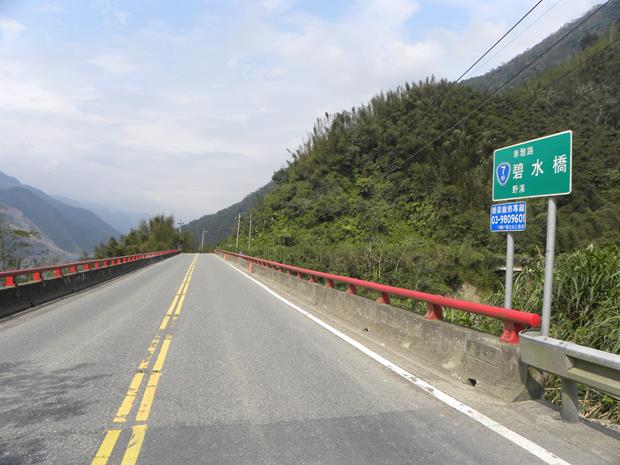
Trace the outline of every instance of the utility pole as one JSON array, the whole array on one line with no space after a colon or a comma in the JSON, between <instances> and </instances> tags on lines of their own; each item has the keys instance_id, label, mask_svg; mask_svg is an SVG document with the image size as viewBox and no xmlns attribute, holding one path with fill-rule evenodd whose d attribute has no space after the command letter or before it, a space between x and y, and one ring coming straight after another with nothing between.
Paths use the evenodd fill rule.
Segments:
<instances>
[{"instance_id":1,"label":"utility pole","mask_svg":"<svg viewBox=\"0 0 620 465\"><path fill-rule=\"evenodd\" d=\"M179 233L178 231L179 236L178 249L181 250L182 250L182 244L183 246L181 239L182 229L183 223L180 218L178 222L179 228Z\"/></svg>"},{"instance_id":2,"label":"utility pole","mask_svg":"<svg viewBox=\"0 0 620 465\"><path fill-rule=\"evenodd\" d=\"M249 225L248 244L248 255L250 252L251 243L252 229L252 213L250 213L249 220Z\"/></svg>"},{"instance_id":3,"label":"utility pole","mask_svg":"<svg viewBox=\"0 0 620 465\"><path fill-rule=\"evenodd\" d=\"M206 233L204 226L202 229L202 233L201 246L200 248L201 252L204 252L204 247L205 235L205 231Z\"/></svg>"},{"instance_id":4,"label":"utility pole","mask_svg":"<svg viewBox=\"0 0 620 465\"><path fill-rule=\"evenodd\" d=\"M236 239L236 252L240 251L239 250L239 239L240 229L241 213L239 213L238 218L237 230Z\"/></svg>"}]
</instances>

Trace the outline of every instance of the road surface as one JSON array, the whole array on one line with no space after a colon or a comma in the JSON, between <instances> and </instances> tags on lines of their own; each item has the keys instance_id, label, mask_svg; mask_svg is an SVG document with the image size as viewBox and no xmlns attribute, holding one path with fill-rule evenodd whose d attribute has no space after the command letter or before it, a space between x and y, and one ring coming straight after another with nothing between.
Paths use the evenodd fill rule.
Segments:
<instances>
[{"instance_id":1,"label":"road surface","mask_svg":"<svg viewBox=\"0 0 620 465\"><path fill-rule=\"evenodd\" d=\"M285 304L214 255L184 254L159 263L97 287L0 323L0 463L5 464L199 464L496 464L544 463L508 440L416 388Z\"/></svg>"}]
</instances>

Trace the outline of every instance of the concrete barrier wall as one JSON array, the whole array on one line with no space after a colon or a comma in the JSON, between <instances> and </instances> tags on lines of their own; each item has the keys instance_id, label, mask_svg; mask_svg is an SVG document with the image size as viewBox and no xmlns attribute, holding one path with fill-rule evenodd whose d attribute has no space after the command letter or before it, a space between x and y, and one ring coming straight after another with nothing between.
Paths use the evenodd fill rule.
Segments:
<instances>
[{"instance_id":1,"label":"concrete barrier wall","mask_svg":"<svg viewBox=\"0 0 620 465\"><path fill-rule=\"evenodd\" d=\"M423 316L394 306L376 303L372 300L318 284L265 267L253 264L253 276L275 288L285 291L300 299L309 306L336 318L387 343L397 344L408 357L439 369L460 381L501 399L510 401L542 397L543 391L540 375L520 363L519 346L501 343L497 337L444 321L426 320ZM244 270L248 270L248 263L239 258L228 256L227 260Z\"/></svg>"},{"instance_id":2,"label":"concrete barrier wall","mask_svg":"<svg viewBox=\"0 0 620 465\"><path fill-rule=\"evenodd\" d=\"M120 264L110 267L89 270L63 276L62 278L52 278L42 281L27 283L12 287L0 289L0 319L12 314L73 293L160 261L174 254L151 257L146 259Z\"/></svg>"}]
</instances>

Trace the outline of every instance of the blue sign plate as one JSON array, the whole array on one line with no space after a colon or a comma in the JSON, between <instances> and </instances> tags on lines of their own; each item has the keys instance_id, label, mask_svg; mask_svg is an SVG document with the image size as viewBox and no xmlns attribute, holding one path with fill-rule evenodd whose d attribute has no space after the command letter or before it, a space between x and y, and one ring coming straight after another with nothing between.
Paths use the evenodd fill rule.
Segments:
<instances>
[{"instance_id":1,"label":"blue sign plate","mask_svg":"<svg viewBox=\"0 0 620 465\"><path fill-rule=\"evenodd\" d=\"M522 202L516 202L492 205L490 211L490 228L491 232L501 232L524 231L526 230L526 202L520 201Z\"/></svg>"}]
</instances>

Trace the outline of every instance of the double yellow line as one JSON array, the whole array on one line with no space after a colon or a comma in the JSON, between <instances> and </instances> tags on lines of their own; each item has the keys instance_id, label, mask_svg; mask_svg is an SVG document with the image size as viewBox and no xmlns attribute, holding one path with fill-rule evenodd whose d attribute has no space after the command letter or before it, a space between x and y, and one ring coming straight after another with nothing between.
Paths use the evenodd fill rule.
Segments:
<instances>
[{"instance_id":1,"label":"double yellow line","mask_svg":"<svg viewBox=\"0 0 620 465\"><path fill-rule=\"evenodd\" d=\"M135 416L135 423L131 428L131 436L125 450L122 460L120 465L133 465L137 462L147 429L147 422L149 416L162 370L172 341L172 335L166 331L172 329L180 315L198 256L196 255L182 281L180 286L167 311L156 334L147 349L147 356L140 361L138 368L131 381L127 392L117 411L113 421L118 426L108 430L90 465L106 465L123 431L119 426L128 423L127 417L131 414L133 406L140 393L144 378L154 355L162 340L161 347L154 363Z\"/></svg>"}]
</instances>

